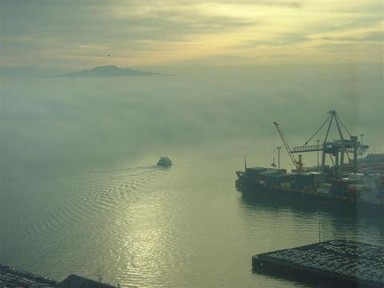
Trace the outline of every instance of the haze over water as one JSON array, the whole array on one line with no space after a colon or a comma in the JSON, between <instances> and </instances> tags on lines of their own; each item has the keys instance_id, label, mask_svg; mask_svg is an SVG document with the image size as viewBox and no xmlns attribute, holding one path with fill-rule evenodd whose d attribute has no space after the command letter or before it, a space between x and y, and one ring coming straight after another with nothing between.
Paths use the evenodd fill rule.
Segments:
<instances>
[{"instance_id":1,"label":"haze over water","mask_svg":"<svg viewBox=\"0 0 384 288\"><path fill-rule=\"evenodd\" d=\"M273 159L275 146L282 145L271 122L278 121L288 139L297 146L303 144L322 123L330 109L335 109L352 134L364 133L365 141L376 152L383 152L382 71L378 65L341 65L314 67L257 67L222 69L171 69L165 72L174 76L107 78L1 78L1 125L0 262L59 280L73 273L127 287L308 287L302 284L251 273L251 258L254 254L313 243L319 240L319 220L322 240L343 238L384 245L383 214L361 215L359 209L324 207L317 205L293 205L279 201L245 198L235 190L235 171L243 169L245 153L249 166L269 166ZM159 168L154 165L161 155L170 157L175 165L168 169ZM303 159L306 165L315 164L316 154ZM290 168L287 154L282 151L282 166Z\"/></svg>"},{"instance_id":2,"label":"haze over water","mask_svg":"<svg viewBox=\"0 0 384 288\"><path fill-rule=\"evenodd\" d=\"M249 166L267 166L277 161L276 146L282 146L272 122L277 121L292 146L303 145L326 119L330 110L336 110L348 130L369 145L372 153L384 153L383 42L383 2L375 0L357 1L250 0L234 1L154 1L95 0L89 1L56 1L0 0L0 262L59 280L72 273L128 287L307 287L302 284L251 273L251 256L258 253L308 244L327 239L344 238L383 245L383 215L362 213L360 207L353 209L262 199L245 198L235 190L235 171L244 168L244 154ZM164 74L141 77L90 77L54 77L63 74L109 65ZM154 165L161 156L169 156L175 164L169 169L160 169ZM281 149L281 167L292 168L287 152ZM316 164L317 154L303 155L305 166ZM115 76L122 71L108 67L97 71L113 71ZM316 135L309 145L324 137L324 133ZM327 139L337 139L333 130Z\"/></svg>"}]
</instances>

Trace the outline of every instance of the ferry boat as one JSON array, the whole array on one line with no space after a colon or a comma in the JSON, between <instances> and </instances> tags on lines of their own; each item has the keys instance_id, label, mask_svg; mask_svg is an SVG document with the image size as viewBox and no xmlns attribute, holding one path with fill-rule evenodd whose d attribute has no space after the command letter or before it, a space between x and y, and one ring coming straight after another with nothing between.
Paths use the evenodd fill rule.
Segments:
<instances>
[{"instance_id":1,"label":"ferry boat","mask_svg":"<svg viewBox=\"0 0 384 288\"><path fill-rule=\"evenodd\" d=\"M158 161L157 164L157 166L164 167L170 167L172 165L172 161L169 159L171 158L165 157L162 156Z\"/></svg>"}]
</instances>

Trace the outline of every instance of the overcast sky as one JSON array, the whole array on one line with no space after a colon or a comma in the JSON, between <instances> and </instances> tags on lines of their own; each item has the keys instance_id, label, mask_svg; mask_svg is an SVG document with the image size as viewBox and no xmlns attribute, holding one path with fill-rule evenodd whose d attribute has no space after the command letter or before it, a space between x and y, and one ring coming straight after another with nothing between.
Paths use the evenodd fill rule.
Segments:
<instances>
[{"instance_id":1,"label":"overcast sky","mask_svg":"<svg viewBox=\"0 0 384 288\"><path fill-rule=\"evenodd\" d=\"M382 0L347 0L333 1L275 0L225 1L139 0L135 1L111 0L80 1L76 0L0 0L1 28L0 32L1 54L1 66L40 66L44 67L79 68L110 64L126 67L197 64L221 65L278 64L306 63L310 64L345 63L375 63L383 61L383 13L384 5Z\"/></svg>"}]
</instances>

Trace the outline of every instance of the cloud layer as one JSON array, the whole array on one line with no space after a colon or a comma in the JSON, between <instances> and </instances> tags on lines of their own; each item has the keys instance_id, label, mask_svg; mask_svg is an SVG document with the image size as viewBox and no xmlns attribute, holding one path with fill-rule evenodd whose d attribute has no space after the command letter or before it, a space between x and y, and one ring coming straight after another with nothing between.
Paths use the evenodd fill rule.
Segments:
<instances>
[{"instance_id":1,"label":"cloud layer","mask_svg":"<svg viewBox=\"0 0 384 288\"><path fill-rule=\"evenodd\" d=\"M199 1L102 1L81 2L75 1L17 1L3 0L1 4L0 14L2 29L0 30L2 66L28 65L64 66L78 68L109 64L107 61L117 61L113 64L124 66L164 65L207 61L212 64L225 65L268 64L272 63L291 64L300 61L311 63L326 63L339 62L349 63L382 61L380 54L383 48L383 2L374 0L337 2L299 1L222 1L213 2ZM108 53L113 56L112 60L105 57Z\"/></svg>"}]
</instances>

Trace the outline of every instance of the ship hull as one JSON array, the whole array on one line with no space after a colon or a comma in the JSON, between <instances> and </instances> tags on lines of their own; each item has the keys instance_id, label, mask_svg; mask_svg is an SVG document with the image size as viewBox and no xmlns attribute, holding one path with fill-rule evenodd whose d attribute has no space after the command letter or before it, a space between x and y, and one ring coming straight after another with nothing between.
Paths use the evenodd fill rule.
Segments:
<instances>
[{"instance_id":1,"label":"ship hull","mask_svg":"<svg viewBox=\"0 0 384 288\"><path fill-rule=\"evenodd\" d=\"M308 201L326 203L360 206L375 208L384 209L384 198L379 199L375 199L375 201L367 201L361 198L355 193L345 192L343 187L339 187L336 182L333 184L329 184L329 191L325 192L320 192L318 186L292 187L291 183L283 187L278 183L270 184L266 184L265 181L261 181L255 177L250 177L244 172L237 172L238 178L235 183L236 189L245 195L250 196L260 196L272 198L297 200L304 201Z\"/></svg>"}]
</instances>

